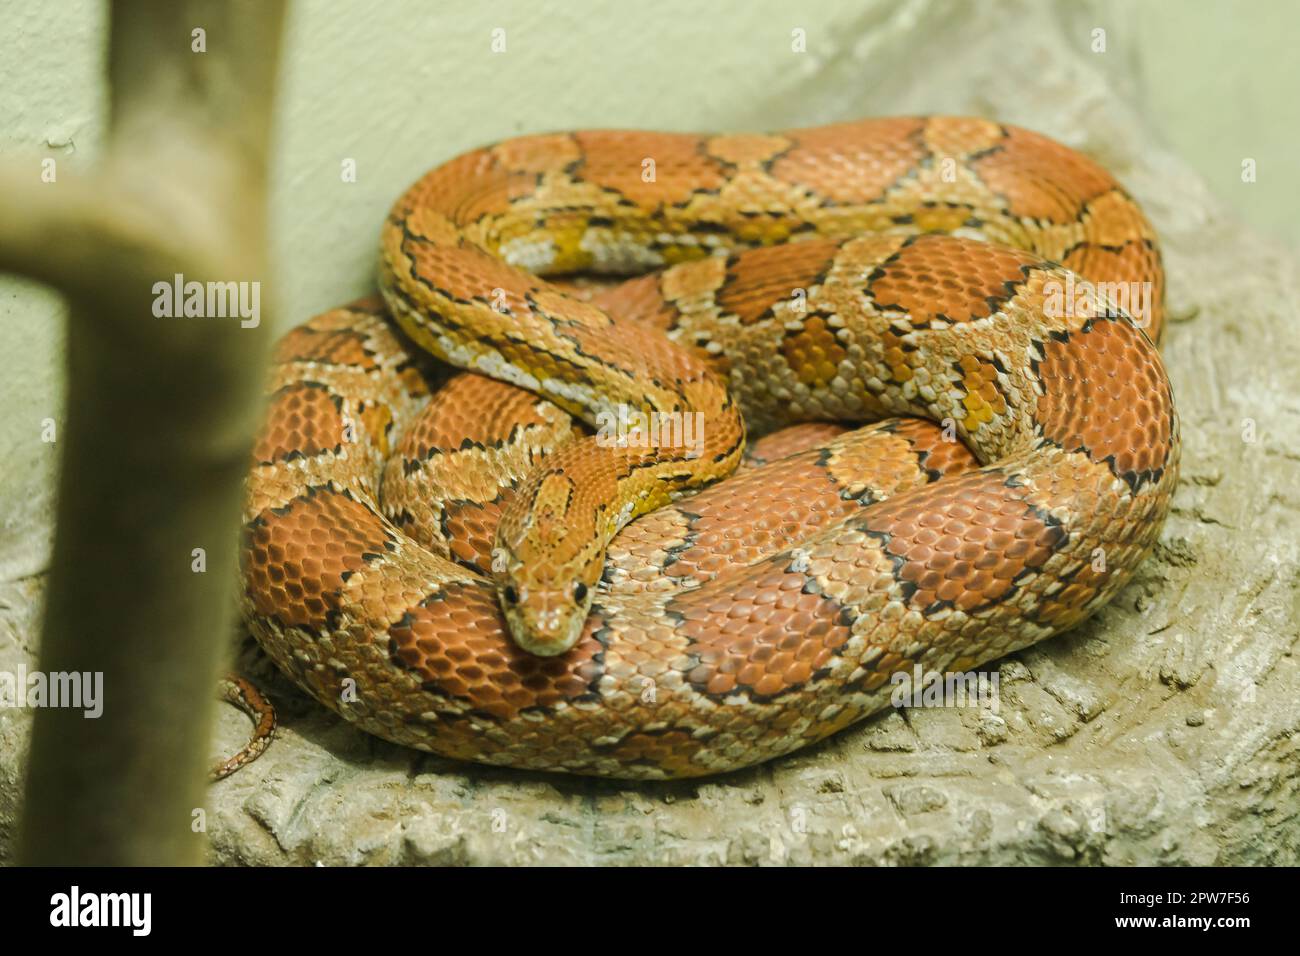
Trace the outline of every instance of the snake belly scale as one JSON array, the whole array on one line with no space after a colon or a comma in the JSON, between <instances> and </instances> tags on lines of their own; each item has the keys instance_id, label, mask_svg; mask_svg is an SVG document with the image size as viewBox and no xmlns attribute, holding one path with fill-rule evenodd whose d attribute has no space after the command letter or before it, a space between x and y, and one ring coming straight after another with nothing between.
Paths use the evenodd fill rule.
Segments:
<instances>
[{"instance_id":1,"label":"snake belly scale","mask_svg":"<svg viewBox=\"0 0 1300 956\"><path fill-rule=\"evenodd\" d=\"M970 670L1074 626L1114 597L1155 543L1177 480L1180 427L1156 345L1162 324L1163 275L1154 231L1129 195L1096 163L1040 135L976 118L883 118L776 134L706 136L600 130L516 138L462 155L427 174L399 199L383 227L379 298L319 314L280 341L270 377L268 419L253 454L242 555L245 615L260 644L297 686L363 729L396 743L480 763L628 778L699 776L755 764L817 741L888 705L895 672ZM592 428L626 411L700 423L694 445L603 440ZM592 291L564 277L603 274L627 280Z\"/></svg>"}]
</instances>

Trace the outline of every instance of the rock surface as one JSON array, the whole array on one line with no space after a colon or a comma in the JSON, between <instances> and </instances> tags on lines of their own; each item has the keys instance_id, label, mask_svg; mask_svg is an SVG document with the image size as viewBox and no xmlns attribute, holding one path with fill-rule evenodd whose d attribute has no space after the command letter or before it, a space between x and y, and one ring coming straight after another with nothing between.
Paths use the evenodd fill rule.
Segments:
<instances>
[{"instance_id":1,"label":"rock surface","mask_svg":"<svg viewBox=\"0 0 1300 956\"><path fill-rule=\"evenodd\" d=\"M1295 864L1300 861L1300 665L1293 653L1300 630L1300 341L1292 311L1300 296L1300 261L1239 225L1182 162L1159 147L1131 99L1135 94L1114 20L1115 52L1096 55L1088 44L1094 20L1116 16L1108 5L1081 5L1053 13L1035 5L1000 7L919 2L868 8L844 26L810 69L777 81L751 117L718 117L730 127L804 125L872 113L973 112L1036 128L1094 156L1113 170L1146 207L1163 239L1173 317L1164 350L1183 424L1183 479L1157 551L1116 601L1079 629L1000 662L998 708L918 708L882 714L814 748L765 766L702 782L627 784L478 768L404 750L362 734L295 692L254 649L246 647L240 663L279 705L282 730L265 757L209 791L207 822L214 863L760 864L865 863ZM29 577L0 586L0 671L32 663L41 580ZM0 862L9 859L30 715L0 708ZM236 749L248 727L241 716L224 708L215 753Z\"/></svg>"}]
</instances>

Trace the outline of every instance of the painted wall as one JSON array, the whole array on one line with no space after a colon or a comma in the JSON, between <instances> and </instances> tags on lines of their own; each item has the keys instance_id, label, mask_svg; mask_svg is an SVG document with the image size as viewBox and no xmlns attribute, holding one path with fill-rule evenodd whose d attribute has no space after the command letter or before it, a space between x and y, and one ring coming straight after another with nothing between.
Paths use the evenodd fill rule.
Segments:
<instances>
[{"instance_id":1,"label":"painted wall","mask_svg":"<svg viewBox=\"0 0 1300 956\"><path fill-rule=\"evenodd\" d=\"M1248 222L1300 249L1300 54L1296 47L1300 31L1300 4L1287 0L1146 0L1135 5L1135 34L1140 40L1140 77L1146 110L1170 144L1200 172L1215 193L1233 205ZM1242 162L1247 159L1255 160L1255 182L1242 182Z\"/></svg>"},{"instance_id":2,"label":"painted wall","mask_svg":"<svg viewBox=\"0 0 1300 956\"><path fill-rule=\"evenodd\" d=\"M43 568L47 560L58 446L42 440L46 420L53 419L57 430L62 421L62 365L66 314L61 298L43 287L0 273L0 445L0 579L29 575ZM63 4L26 4L18 0L0 0L0 160L30 157L34 189L40 182L40 159L51 157L71 169L99 153L105 115L105 92L100 75L100 48L103 42L106 8L102 3L79 0Z\"/></svg>"},{"instance_id":3,"label":"painted wall","mask_svg":"<svg viewBox=\"0 0 1300 956\"><path fill-rule=\"evenodd\" d=\"M379 225L393 199L426 168L467 148L517 133L586 126L700 129L802 125L888 112L995 110L1007 120L1031 123L1111 162L1117 149L1104 141L1076 142L1041 113L1016 114L1016 93L1026 83L1067 90L1075 75L1069 62L987 64L962 60L970 36L1036 18L1077 43L1078 57L1107 56L1115 92L1144 103L1164 132L1222 196L1263 227L1300 242L1300 196L1283 178L1300 148L1300 129L1295 122L1296 60L1286 42L1300 32L1300 6L1281 0L1243 4L1150 0L1144 3L1079 2L1052 7L1024 2L967 4L942 0L846 0L814 4L769 0L702 4L695 0L454 3L303 0L292 8L281 94L272 211L275 272L282 319L290 323L370 290ZM53 157L70 168L96 157L103 137L105 95L100 81L106 12L103 0L61 0L56 5L0 0L0 158L30 157L36 183L41 157ZM11 278L0 276L0 579L35 573L46 561L56 446L39 440L44 419L62 420L60 359L64 345L63 308L57 297ZM1258 161L1259 183L1240 184L1240 160L1247 155ZM1107 30L1107 51L1090 50L1090 38L1098 25ZM343 181L344 162L355 162L356 182ZM1109 98L1098 109L1118 109Z\"/></svg>"}]
</instances>

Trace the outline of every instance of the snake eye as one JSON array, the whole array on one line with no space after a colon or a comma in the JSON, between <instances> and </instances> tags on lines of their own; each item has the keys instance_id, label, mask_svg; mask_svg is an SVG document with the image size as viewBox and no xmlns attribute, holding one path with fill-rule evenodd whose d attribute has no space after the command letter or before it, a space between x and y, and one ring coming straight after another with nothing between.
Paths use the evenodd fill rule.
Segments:
<instances>
[{"instance_id":1,"label":"snake eye","mask_svg":"<svg viewBox=\"0 0 1300 956\"><path fill-rule=\"evenodd\" d=\"M575 585L574 592L574 598L575 602L580 603L584 601L588 593L588 589L585 583L580 582Z\"/></svg>"},{"instance_id":2,"label":"snake eye","mask_svg":"<svg viewBox=\"0 0 1300 956\"><path fill-rule=\"evenodd\" d=\"M516 604L518 600L518 595L516 590L512 585L508 585L504 588L503 595L507 603L512 604Z\"/></svg>"}]
</instances>

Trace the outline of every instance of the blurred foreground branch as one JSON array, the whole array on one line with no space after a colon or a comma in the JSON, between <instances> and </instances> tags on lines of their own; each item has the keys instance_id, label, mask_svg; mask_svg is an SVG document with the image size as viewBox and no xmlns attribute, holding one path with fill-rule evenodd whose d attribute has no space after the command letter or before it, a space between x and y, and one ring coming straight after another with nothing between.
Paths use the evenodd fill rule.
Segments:
<instances>
[{"instance_id":1,"label":"blurred foreground branch","mask_svg":"<svg viewBox=\"0 0 1300 956\"><path fill-rule=\"evenodd\" d=\"M117 0L112 5L108 66L112 117L107 153L92 177L43 182L34 162L0 171L0 268L40 279L66 293L70 307L67 420L59 439L63 447L56 536L40 655L42 673L103 674L103 716L89 720L78 707L36 710L21 839L21 860L30 864L180 864L202 862L207 837L192 825L202 799L216 678L234 625L236 552L241 487L256 421L268 317L186 317L181 301L160 309L157 283L256 283L259 307L266 264L265 213L268 141L283 11L281 0L185 0L169 3Z\"/></svg>"}]
</instances>

